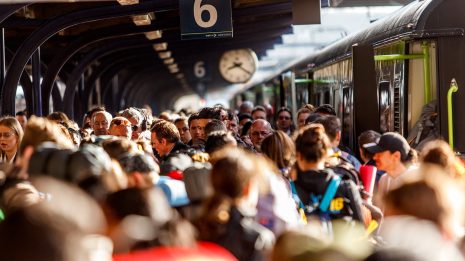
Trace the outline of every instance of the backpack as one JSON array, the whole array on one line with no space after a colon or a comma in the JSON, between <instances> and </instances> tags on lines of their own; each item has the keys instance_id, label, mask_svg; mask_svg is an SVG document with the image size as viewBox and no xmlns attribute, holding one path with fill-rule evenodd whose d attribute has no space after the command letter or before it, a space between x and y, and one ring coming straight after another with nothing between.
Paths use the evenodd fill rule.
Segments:
<instances>
[{"instance_id":1,"label":"backpack","mask_svg":"<svg viewBox=\"0 0 465 261\"><path fill-rule=\"evenodd\" d=\"M424 144L429 141L434 140L440 137L439 130L439 119L437 109L437 102L438 101L434 100L423 106L422 111L420 117L411 130L407 138L407 141L411 147L420 150L423 148Z\"/></svg>"}]
</instances>

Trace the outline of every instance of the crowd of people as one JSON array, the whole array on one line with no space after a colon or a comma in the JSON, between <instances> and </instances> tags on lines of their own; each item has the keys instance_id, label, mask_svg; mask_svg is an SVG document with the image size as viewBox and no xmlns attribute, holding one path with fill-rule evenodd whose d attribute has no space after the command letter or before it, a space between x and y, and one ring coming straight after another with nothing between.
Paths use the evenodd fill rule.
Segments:
<instances>
[{"instance_id":1,"label":"crowd of people","mask_svg":"<svg viewBox=\"0 0 465 261\"><path fill-rule=\"evenodd\" d=\"M357 147L352 150L342 144L341 123L331 105L312 106L308 104L299 109L295 117L287 107L279 108L275 114L271 106L255 106L249 101L244 101L237 110L228 110L222 106L206 107L194 112L163 112L155 118L149 108L128 108L113 115L100 106L88 111L80 127L61 112L54 112L46 117L28 117L23 111L0 119L0 260L272 260L346 260L350 261L397 260L465 260L464 227L464 192L465 168L462 161L445 141L437 140L429 141L417 152L399 133L367 130L358 137Z\"/></svg>"}]
</instances>

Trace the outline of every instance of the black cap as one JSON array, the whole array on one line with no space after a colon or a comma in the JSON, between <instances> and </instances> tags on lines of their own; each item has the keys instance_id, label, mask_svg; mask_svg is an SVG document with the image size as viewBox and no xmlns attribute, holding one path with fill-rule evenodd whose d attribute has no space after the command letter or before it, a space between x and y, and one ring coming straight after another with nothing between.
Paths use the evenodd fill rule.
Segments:
<instances>
[{"instance_id":1,"label":"black cap","mask_svg":"<svg viewBox=\"0 0 465 261\"><path fill-rule=\"evenodd\" d=\"M404 160L406 159L410 150L410 146L406 140L403 136L397 133L391 132L387 132L382 135L377 142L364 144L363 147L369 152L374 154L380 152L387 151L394 152L399 151L401 155L401 159Z\"/></svg>"}]
</instances>

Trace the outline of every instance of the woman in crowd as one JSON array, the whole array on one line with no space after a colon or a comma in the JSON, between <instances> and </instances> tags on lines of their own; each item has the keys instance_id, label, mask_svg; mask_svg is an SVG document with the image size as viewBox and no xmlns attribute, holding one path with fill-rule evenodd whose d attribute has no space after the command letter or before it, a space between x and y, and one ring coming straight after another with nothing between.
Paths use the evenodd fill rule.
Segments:
<instances>
[{"instance_id":1,"label":"woman in crowd","mask_svg":"<svg viewBox=\"0 0 465 261\"><path fill-rule=\"evenodd\" d=\"M228 249L234 256L240 260L263 260L262 251L266 250L271 248L274 240L273 234L267 229L254 221L254 216L259 195L258 180L260 173L260 167L257 163L256 156L247 153L238 149L225 149L213 154L212 162L213 166L211 173L211 182L214 192L212 196L206 204L202 215L197 223L199 231L200 239L216 243Z\"/></svg>"},{"instance_id":2,"label":"woman in crowd","mask_svg":"<svg viewBox=\"0 0 465 261\"><path fill-rule=\"evenodd\" d=\"M23 130L19 122L13 117L5 117L0 119L0 143L1 155L0 162L4 162L11 163L15 162L16 157L21 141L23 137Z\"/></svg>"},{"instance_id":3,"label":"woman in crowd","mask_svg":"<svg viewBox=\"0 0 465 261\"><path fill-rule=\"evenodd\" d=\"M289 172L291 168L295 162L295 147L294 143L290 137L286 135L283 131L278 130L269 136L264 139L261 146L263 154L273 161L284 177L288 177Z\"/></svg>"}]
</instances>

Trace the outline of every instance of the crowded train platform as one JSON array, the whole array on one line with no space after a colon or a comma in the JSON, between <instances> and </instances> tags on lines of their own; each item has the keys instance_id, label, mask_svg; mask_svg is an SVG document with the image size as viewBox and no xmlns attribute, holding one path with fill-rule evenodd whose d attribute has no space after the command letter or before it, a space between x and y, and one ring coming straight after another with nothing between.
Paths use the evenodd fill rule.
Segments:
<instances>
[{"instance_id":1,"label":"crowded train platform","mask_svg":"<svg viewBox=\"0 0 465 261\"><path fill-rule=\"evenodd\" d=\"M229 110L220 105L203 108L197 111L166 112L153 116L149 108L130 107L113 115L100 106L87 112L81 128L63 112L54 112L44 117L28 116L23 112L0 119L1 176L0 260L462 260L465 249L463 244L464 164L445 141L438 139L428 140L420 151L412 147L402 135L392 132L379 133L369 129L358 136L359 146L355 152L341 143L341 122L330 105L315 106L307 104L298 110L299 122L293 123L291 111L284 107L271 115L260 105L245 102L236 110Z\"/></svg>"}]
</instances>

